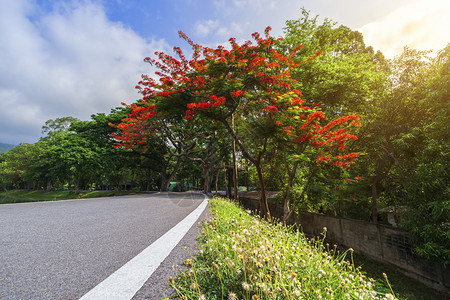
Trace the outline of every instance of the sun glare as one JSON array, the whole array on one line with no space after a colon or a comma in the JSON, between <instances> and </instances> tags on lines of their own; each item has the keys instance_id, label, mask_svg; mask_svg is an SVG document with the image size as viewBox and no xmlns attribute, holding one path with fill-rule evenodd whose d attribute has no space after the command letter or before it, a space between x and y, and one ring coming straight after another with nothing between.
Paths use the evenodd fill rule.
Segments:
<instances>
[{"instance_id":1,"label":"sun glare","mask_svg":"<svg viewBox=\"0 0 450 300\"><path fill-rule=\"evenodd\" d=\"M445 47L450 40L450 19L447 14L450 12L450 1L444 0L420 0L404 6L394 11L381 20L367 24L359 29L363 34L367 45L373 46L377 50L381 50L389 59L394 56L400 54L404 46L408 46L415 49L424 50L439 50Z\"/></svg>"}]
</instances>

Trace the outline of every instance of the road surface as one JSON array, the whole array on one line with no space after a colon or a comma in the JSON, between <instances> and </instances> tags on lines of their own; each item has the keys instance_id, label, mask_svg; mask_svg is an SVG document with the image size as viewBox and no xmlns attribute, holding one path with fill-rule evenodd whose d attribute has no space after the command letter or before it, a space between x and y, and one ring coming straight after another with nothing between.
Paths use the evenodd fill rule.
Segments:
<instances>
[{"instance_id":1,"label":"road surface","mask_svg":"<svg viewBox=\"0 0 450 300\"><path fill-rule=\"evenodd\" d=\"M136 299L159 299L167 282L169 273L173 273L173 266L180 263L189 256L182 247L192 245L196 235L198 222L205 216L203 209L205 203L203 194L179 194L167 193L159 194L101 198L94 199L0 205L0 299L81 299L92 299L123 283L125 277L125 285L133 285L133 276L142 270L133 271L141 265L145 268L155 264L144 260L154 259L155 247L171 244L163 239L173 233L178 233L190 226L179 222L190 217L195 224L184 238L172 252L154 272L141 288L131 294ZM134 265L130 262L143 255L144 262L137 260ZM195 212L203 213L198 221ZM162 250L167 254L172 250Z\"/></svg>"}]
</instances>

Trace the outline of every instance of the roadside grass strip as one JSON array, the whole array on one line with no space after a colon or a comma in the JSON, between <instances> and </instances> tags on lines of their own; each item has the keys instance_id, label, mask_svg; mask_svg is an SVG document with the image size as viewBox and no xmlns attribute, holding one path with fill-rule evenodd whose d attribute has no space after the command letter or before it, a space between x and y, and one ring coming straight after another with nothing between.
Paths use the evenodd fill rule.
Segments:
<instances>
[{"instance_id":1,"label":"roadside grass strip","mask_svg":"<svg viewBox=\"0 0 450 300\"><path fill-rule=\"evenodd\" d=\"M187 270L181 273L176 280L169 278L169 285L173 287L177 296L182 299L295 299L396 299L391 289L389 293L378 292L373 279L367 277L346 258L352 259L352 249L339 254L334 246L324 245L326 227L321 237L309 239L302 233L292 227L287 227L279 223L265 221L258 217L250 215L228 200L215 198L210 201L211 220L202 225L202 234L199 238L200 250L196 257L185 261Z\"/></svg>"}]
</instances>

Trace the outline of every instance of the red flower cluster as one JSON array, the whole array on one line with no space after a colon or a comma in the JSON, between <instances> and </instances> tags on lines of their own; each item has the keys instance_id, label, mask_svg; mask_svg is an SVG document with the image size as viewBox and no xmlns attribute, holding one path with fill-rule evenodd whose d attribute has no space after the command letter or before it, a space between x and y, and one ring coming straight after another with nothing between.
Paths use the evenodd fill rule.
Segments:
<instances>
[{"instance_id":1,"label":"red flower cluster","mask_svg":"<svg viewBox=\"0 0 450 300\"><path fill-rule=\"evenodd\" d=\"M115 147L123 147L127 149L135 148L143 144L147 136L152 135L156 130L155 128L149 120L155 118L157 114L156 105L154 104L149 104L145 99L139 103L134 103L130 105L123 103L121 103L131 110L127 115L127 117L122 119L120 124L116 125L109 122L109 125L118 129L122 132L118 135L113 134L110 136L117 140Z\"/></svg>"},{"instance_id":2,"label":"red flower cluster","mask_svg":"<svg viewBox=\"0 0 450 300\"><path fill-rule=\"evenodd\" d=\"M278 111L278 108L276 106L270 105L265 108L265 112L274 112Z\"/></svg>"},{"instance_id":3,"label":"red flower cluster","mask_svg":"<svg viewBox=\"0 0 450 300\"><path fill-rule=\"evenodd\" d=\"M325 156L318 156L316 159L317 164L319 164L323 162L329 162L331 160L331 156L329 155Z\"/></svg>"},{"instance_id":4,"label":"red flower cluster","mask_svg":"<svg viewBox=\"0 0 450 300\"><path fill-rule=\"evenodd\" d=\"M304 61L305 62L306 62L310 61L314 59L322 54L322 51L319 51L317 52Z\"/></svg>"},{"instance_id":5,"label":"red flower cluster","mask_svg":"<svg viewBox=\"0 0 450 300\"><path fill-rule=\"evenodd\" d=\"M237 98L247 93L241 90L237 90L232 93L231 94L232 97Z\"/></svg>"},{"instance_id":6,"label":"red flower cluster","mask_svg":"<svg viewBox=\"0 0 450 300\"><path fill-rule=\"evenodd\" d=\"M186 120L191 120L193 119L193 115L199 110L210 109L208 108L222 106L224 105L226 101L226 97L218 97L215 95L213 95L209 97L210 102L199 102L189 103L187 106L186 116Z\"/></svg>"}]
</instances>

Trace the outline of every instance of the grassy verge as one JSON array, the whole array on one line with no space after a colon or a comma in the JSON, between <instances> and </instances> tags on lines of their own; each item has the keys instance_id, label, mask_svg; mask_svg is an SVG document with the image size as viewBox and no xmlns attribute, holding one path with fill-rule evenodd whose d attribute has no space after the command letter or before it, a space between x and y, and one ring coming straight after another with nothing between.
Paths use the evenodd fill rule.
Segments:
<instances>
[{"instance_id":1,"label":"grassy verge","mask_svg":"<svg viewBox=\"0 0 450 300\"><path fill-rule=\"evenodd\" d=\"M335 248L327 248L322 244L325 232L321 239L308 239L301 233L280 224L272 224L246 213L241 209L227 200L215 198L210 202L212 220L203 224L200 239L200 251L196 258L187 260L185 264L188 269L179 275L177 280L168 279L180 299L325 299L394 299L392 291L380 290L374 280L366 277L346 259L352 260L352 250L339 254Z\"/></svg>"},{"instance_id":2,"label":"grassy verge","mask_svg":"<svg viewBox=\"0 0 450 300\"><path fill-rule=\"evenodd\" d=\"M136 192L128 191L73 191L69 190L61 191L55 191L47 192L39 190L32 191L22 190L13 190L6 192L0 192L0 204L13 203L33 202L46 201L51 201L72 199L93 198L101 197L120 196L125 195L136 194Z\"/></svg>"}]
</instances>

